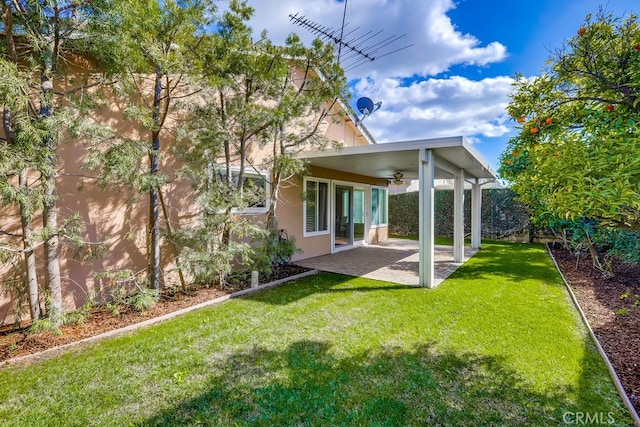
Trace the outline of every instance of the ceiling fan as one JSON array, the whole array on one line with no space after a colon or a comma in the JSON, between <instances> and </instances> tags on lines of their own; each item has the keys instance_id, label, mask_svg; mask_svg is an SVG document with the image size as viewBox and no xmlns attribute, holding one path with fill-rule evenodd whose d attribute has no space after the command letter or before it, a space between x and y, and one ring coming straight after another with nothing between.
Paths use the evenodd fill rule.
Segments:
<instances>
[{"instance_id":1,"label":"ceiling fan","mask_svg":"<svg viewBox=\"0 0 640 427\"><path fill-rule=\"evenodd\" d=\"M397 185L400 185L404 183L403 178L404 176L402 172L399 170L392 174L393 180L392 182Z\"/></svg>"}]
</instances>

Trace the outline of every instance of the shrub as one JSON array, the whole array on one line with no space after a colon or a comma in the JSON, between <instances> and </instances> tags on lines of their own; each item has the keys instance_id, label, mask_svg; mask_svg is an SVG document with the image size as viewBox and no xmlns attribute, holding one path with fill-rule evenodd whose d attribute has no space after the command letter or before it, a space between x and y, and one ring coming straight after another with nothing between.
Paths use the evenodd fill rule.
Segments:
<instances>
[{"instance_id":1,"label":"shrub","mask_svg":"<svg viewBox=\"0 0 640 427\"><path fill-rule=\"evenodd\" d=\"M284 265L289 264L294 254L302 252L296 246L295 236L289 237L285 229L272 230L264 240L261 249L257 251L252 267L264 274L270 274L274 266Z\"/></svg>"},{"instance_id":2,"label":"shrub","mask_svg":"<svg viewBox=\"0 0 640 427\"><path fill-rule=\"evenodd\" d=\"M108 300L105 305L112 315L118 316L123 308L130 308L140 312L144 311L155 304L158 298L157 291L144 286L144 280L135 276L134 272L130 270L121 270L117 271L105 271L96 275L96 278L102 278L108 280L105 286L109 289Z\"/></svg>"},{"instance_id":3,"label":"shrub","mask_svg":"<svg viewBox=\"0 0 640 427\"><path fill-rule=\"evenodd\" d=\"M488 189L482 191L482 219L481 232L483 237L496 238L501 238L527 230L529 226L528 211L524 205L515 201L516 194L511 189ZM406 235L418 235L419 229L419 192L413 192L393 195L389 196L389 224L391 234ZM454 190L437 190L434 197L435 231L436 236L453 237L454 201ZM471 214L471 190L465 190L464 199L465 235L470 234Z\"/></svg>"}]
</instances>

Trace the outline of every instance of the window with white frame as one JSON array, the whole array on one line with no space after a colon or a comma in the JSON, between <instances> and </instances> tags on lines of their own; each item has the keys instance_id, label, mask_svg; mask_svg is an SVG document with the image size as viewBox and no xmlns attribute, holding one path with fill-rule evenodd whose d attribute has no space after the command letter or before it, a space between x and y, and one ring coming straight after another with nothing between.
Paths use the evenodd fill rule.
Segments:
<instances>
[{"instance_id":1,"label":"window with white frame","mask_svg":"<svg viewBox=\"0 0 640 427\"><path fill-rule=\"evenodd\" d=\"M329 181L305 177L304 182L304 237L309 236L325 234L329 233L329 223L328 219L329 215Z\"/></svg>"},{"instance_id":2,"label":"window with white frame","mask_svg":"<svg viewBox=\"0 0 640 427\"><path fill-rule=\"evenodd\" d=\"M388 222L387 221L388 212L387 205L387 188L383 187L372 187L371 192L372 197L371 206L371 224L373 227L382 226L386 226Z\"/></svg>"},{"instance_id":3,"label":"window with white frame","mask_svg":"<svg viewBox=\"0 0 640 427\"><path fill-rule=\"evenodd\" d=\"M246 207L242 209L238 209L237 213L255 214L266 213L269 205L268 195L270 190L268 181L265 174L258 173L253 171L249 172L245 171L244 176L244 180L242 189L243 193L243 197L247 203ZM232 180L237 183L238 177L238 171L233 170L232 173Z\"/></svg>"}]
</instances>

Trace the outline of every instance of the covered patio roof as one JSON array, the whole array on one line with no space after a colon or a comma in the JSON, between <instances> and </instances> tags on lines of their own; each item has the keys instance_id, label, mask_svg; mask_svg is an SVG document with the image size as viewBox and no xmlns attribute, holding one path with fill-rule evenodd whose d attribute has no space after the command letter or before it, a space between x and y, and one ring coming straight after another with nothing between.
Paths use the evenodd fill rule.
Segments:
<instances>
[{"instance_id":1,"label":"covered patio roof","mask_svg":"<svg viewBox=\"0 0 640 427\"><path fill-rule=\"evenodd\" d=\"M434 278L435 247L434 242L434 197L435 179L454 179L454 262L461 263L464 259L464 184L466 180L472 183L471 219L471 248L477 250L480 246L480 239L482 184L496 180L496 174L485 160L472 147L463 137L442 138L404 141L301 153L298 157L306 160L313 166L389 180L397 170L403 174L403 180L419 179L419 285L432 288L437 284Z\"/></svg>"},{"instance_id":2,"label":"covered patio roof","mask_svg":"<svg viewBox=\"0 0 640 427\"><path fill-rule=\"evenodd\" d=\"M419 168L420 164L416 153L421 150L432 150L435 158L435 179L453 179L461 169L465 169L465 177L487 180L496 179L496 175L489 165L473 147L462 136L394 142L319 151L303 152L298 157L308 160L310 165L384 179L391 179L394 172L401 171L405 180L419 179Z\"/></svg>"}]
</instances>

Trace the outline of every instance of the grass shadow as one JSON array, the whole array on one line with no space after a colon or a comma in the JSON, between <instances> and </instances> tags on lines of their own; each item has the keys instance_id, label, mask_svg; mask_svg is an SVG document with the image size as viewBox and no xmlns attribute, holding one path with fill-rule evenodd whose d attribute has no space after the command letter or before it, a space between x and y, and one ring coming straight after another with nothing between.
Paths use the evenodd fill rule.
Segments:
<instances>
[{"instance_id":1,"label":"grass shadow","mask_svg":"<svg viewBox=\"0 0 640 427\"><path fill-rule=\"evenodd\" d=\"M333 353L329 344L322 341L303 340L292 343L281 351L258 347L234 353L217 361L207 385L199 395L168 407L137 425L142 426L191 425L375 425L382 426L415 425L473 426L480 425L559 425L565 413L581 411L591 402L571 401L580 397L579 391L560 386L544 393L523 381L516 372L505 367L500 357L484 356L470 352L459 354L438 351L433 345L421 345L413 349L388 348L377 353L368 352L340 357Z\"/></svg>"}]
</instances>

